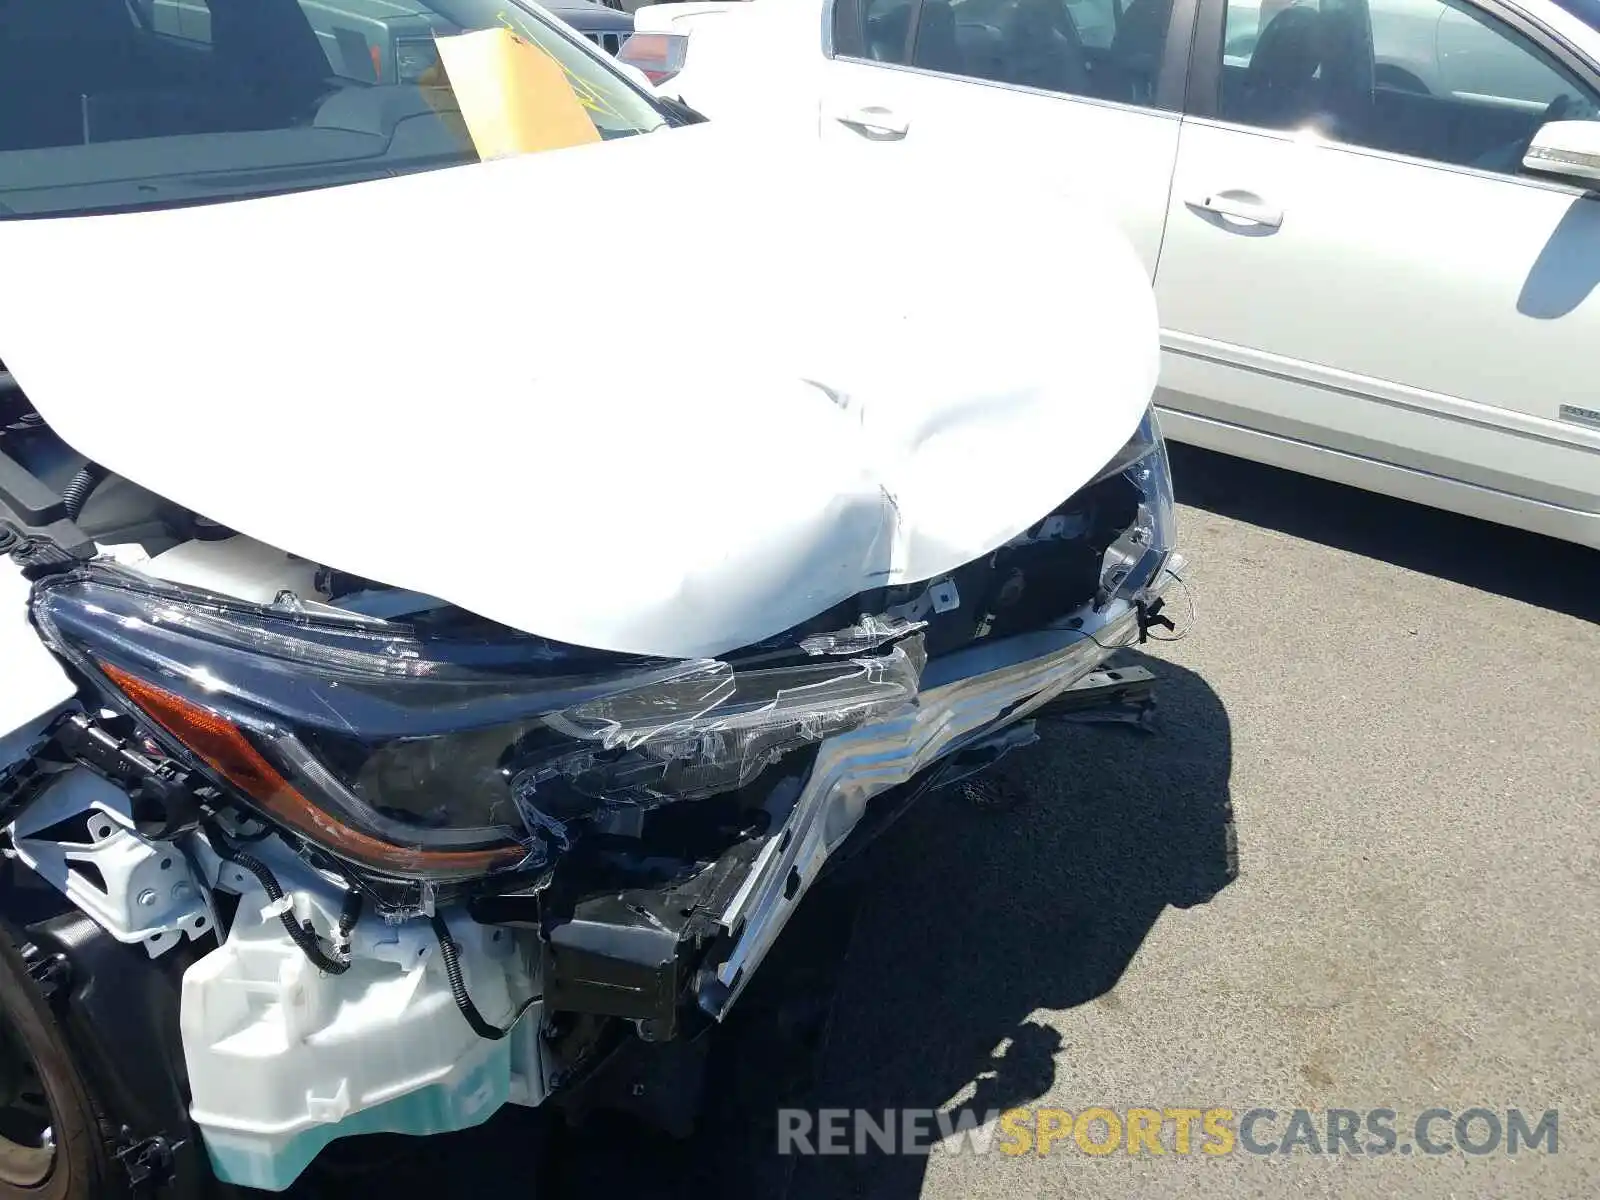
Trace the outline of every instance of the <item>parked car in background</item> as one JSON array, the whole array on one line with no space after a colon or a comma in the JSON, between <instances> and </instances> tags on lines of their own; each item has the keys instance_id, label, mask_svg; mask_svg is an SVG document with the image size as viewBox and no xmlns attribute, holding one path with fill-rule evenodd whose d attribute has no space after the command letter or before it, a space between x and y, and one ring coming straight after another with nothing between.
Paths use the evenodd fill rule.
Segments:
<instances>
[{"instance_id":1,"label":"parked car in background","mask_svg":"<svg viewBox=\"0 0 1600 1200\"><path fill-rule=\"evenodd\" d=\"M1589 366L1600 337L1600 121L1600 3L1590 0L1004 0L732 0L641 8L635 38L654 37L676 65L664 88L713 118L809 129L870 156L946 163L950 171L995 170L1094 200L1132 237L1154 282L1164 330L1160 403L1169 437L1600 547L1600 413Z\"/></svg>"},{"instance_id":2,"label":"parked car in background","mask_svg":"<svg viewBox=\"0 0 1600 1200\"><path fill-rule=\"evenodd\" d=\"M648 0L606 0L608 6L620 11L632 13L645 6Z\"/></svg>"},{"instance_id":3,"label":"parked car in background","mask_svg":"<svg viewBox=\"0 0 1600 1200\"><path fill-rule=\"evenodd\" d=\"M592 0L555 0L543 7L610 54L615 55L633 30L632 15L613 6L597 3Z\"/></svg>"}]
</instances>

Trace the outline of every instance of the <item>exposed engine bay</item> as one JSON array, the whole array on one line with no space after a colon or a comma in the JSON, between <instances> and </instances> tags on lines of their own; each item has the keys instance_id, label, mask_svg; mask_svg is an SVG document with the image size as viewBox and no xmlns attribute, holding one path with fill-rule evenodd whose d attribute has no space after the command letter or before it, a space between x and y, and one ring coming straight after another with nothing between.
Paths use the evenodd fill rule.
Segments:
<instances>
[{"instance_id":1,"label":"exposed engine bay","mask_svg":"<svg viewBox=\"0 0 1600 1200\"><path fill-rule=\"evenodd\" d=\"M366 1132L438 1133L478 1124L503 1104L540 1105L625 1045L689 1038L728 1011L821 868L878 799L930 787L1028 740L1028 715L1074 687L1112 651L1159 622L1173 543L1171 481L1153 414L1093 479L1008 543L933 579L864 591L795 626L715 658L669 659L590 649L511 629L441 601L305 560L218 525L81 458L8 385L0 395L0 547L32 582L31 621L76 685L77 700L39 726L24 758L0 766L0 810L14 858L119 941L181 972L181 1031L189 1111L220 1180L282 1191L332 1139Z\"/></svg>"}]
</instances>

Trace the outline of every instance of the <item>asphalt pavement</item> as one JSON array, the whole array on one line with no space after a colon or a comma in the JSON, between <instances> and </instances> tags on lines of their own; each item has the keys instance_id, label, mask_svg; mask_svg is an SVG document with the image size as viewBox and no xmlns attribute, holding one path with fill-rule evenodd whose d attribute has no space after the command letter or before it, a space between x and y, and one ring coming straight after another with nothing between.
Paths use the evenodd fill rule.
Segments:
<instances>
[{"instance_id":1,"label":"asphalt pavement","mask_svg":"<svg viewBox=\"0 0 1600 1200\"><path fill-rule=\"evenodd\" d=\"M1046 1154L806 1159L793 1175L795 1197L1021 1197L1070 1195L1589 1196L1600 1194L1600 1018L1600 554L1204 453L1179 450L1174 454L1197 618L1187 638L1135 655L1160 678L1163 731L1154 738L1060 730L1001 765L1025 798L1016 810L995 815L938 803L910 816L863 903L841 982L815 1104L845 1107L1053 1107L1273 1109L1254 1134L1257 1145L1283 1139L1294 1108L1307 1109L1325 1144L1327 1109L1394 1109L1398 1145L1388 1154L1290 1153L1171 1154L1085 1154L1069 1135ZM1476 1109L1558 1117L1557 1152L1404 1154L1420 1113ZM1231 812L1240 870L1208 903L1192 903L1196 881L1215 874L1223 813ZM1453 1121L1433 1121L1431 1146L1454 1141ZM1488 1119L1476 1118L1465 1144L1487 1144Z\"/></svg>"},{"instance_id":2,"label":"asphalt pavement","mask_svg":"<svg viewBox=\"0 0 1600 1200\"><path fill-rule=\"evenodd\" d=\"M870 851L851 879L808 897L787 960L831 979L831 1006L737 1021L716 1049L706 1125L684 1145L611 1122L563 1139L543 1195L783 1196L801 1200L1066 1196L1586 1196L1600 1194L1600 553L1174 446L1189 594L1170 606L1186 636L1126 655L1158 676L1159 731L1054 726L998 767L1004 803L979 805L954 792L931 795ZM1025 1130L1065 1129L1045 1153L952 1153L777 1156L774 1112L779 1107L993 1113L1022 1108ZM1173 1119L1158 1136L1164 1151L1089 1153L1073 1137L1073 1117L1092 1107L1215 1110L1271 1110L1230 1153L1175 1152ZM492 1157L452 1150L436 1158L463 1195L533 1195L503 1137ZM1454 1118L1475 1108L1494 1113L1502 1136L1483 1154L1457 1148ZM1511 1109L1532 1125L1554 1110L1557 1137L1506 1153ZM1329 1110L1355 1112L1362 1153L1328 1134ZM1371 1110L1392 1110L1393 1150L1372 1153ZM1434 1108L1451 1115L1431 1118L1432 1143L1416 1146L1416 1118ZM1491 1126L1480 1114L1460 1141L1483 1149ZM1109 1125L1097 1118L1087 1144L1104 1145Z\"/></svg>"}]
</instances>

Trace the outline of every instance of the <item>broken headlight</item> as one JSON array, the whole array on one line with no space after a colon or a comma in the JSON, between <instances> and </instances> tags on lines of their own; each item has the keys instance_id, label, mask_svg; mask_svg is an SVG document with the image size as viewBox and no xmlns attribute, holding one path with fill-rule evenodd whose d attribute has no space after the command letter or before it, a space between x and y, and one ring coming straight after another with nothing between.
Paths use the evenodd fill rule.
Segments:
<instances>
[{"instance_id":1,"label":"broken headlight","mask_svg":"<svg viewBox=\"0 0 1600 1200\"><path fill-rule=\"evenodd\" d=\"M719 660L626 662L609 655L586 660L593 672L574 670L573 657L588 654L478 622L451 634L294 604L264 607L149 582L118 569L95 566L41 582L34 598L34 617L49 645L139 710L171 754L192 763L262 815L342 860L390 878L461 879L538 861L590 798L590 807L694 797L738 786L789 750L885 714L915 696L923 660L915 638L868 658L745 672ZM564 790L567 804L553 817L541 794Z\"/></svg>"},{"instance_id":2,"label":"broken headlight","mask_svg":"<svg viewBox=\"0 0 1600 1200\"><path fill-rule=\"evenodd\" d=\"M1095 484L1120 475L1140 493L1135 519L1104 552L1097 601L1099 608L1117 598L1131 602L1140 600L1165 563L1176 542L1176 515L1168 457L1154 408L1148 409L1133 437L1094 479Z\"/></svg>"},{"instance_id":3,"label":"broken headlight","mask_svg":"<svg viewBox=\"0 0 1600 1200\"><path fill-rule=\"evenodd\" d=\"M616 691L543 716L545 729L565 739L569 747L528 763L512 782L525 813L561 838L565 814L591 815L598 804L608 809L647 807L659 800L697 798L742 787L786 753L887 714L915 695L925 660L920 636L912 636L876 654L840 661L736 672L723 663L709 664L726 672L717 682L726 692L693 716L657 704L651 689Z\"/></svg>"}]
</instances>

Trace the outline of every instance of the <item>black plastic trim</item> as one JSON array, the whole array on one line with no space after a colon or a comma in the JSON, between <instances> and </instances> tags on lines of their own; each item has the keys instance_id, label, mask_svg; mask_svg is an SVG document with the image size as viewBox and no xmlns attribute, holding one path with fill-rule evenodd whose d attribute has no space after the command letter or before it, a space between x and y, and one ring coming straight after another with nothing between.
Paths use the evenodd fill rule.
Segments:
<instances>
[{"instance_id":1,"label":"black plastic trim","mask_svg":"<svg viewBox=\"0 0 1600 1200\"><path fill-rule=\"evenodd\" d=\"M1174 0L1156 84L1154 99L1156 107L1164 111L1181 112L1184 107L1193 45L1203 0Z\"/></svg>"},{"instance_id":2,"label":"black plastic trim","mask_svg":"<svg viewBox=\"0 0 1600 1200\"><path fill-rule=\"evenodd\" d=\"M1226 8L1226 0L1196 0L1196 12L1190 49L1183 110L1187 116L1214 118L1219 111L1221 71Z\"/></svg>"},{"instance_id":3,"label":"black plastic trim","mask_svg":"<svg viewBox=\"0 0 1600 1200\"><path fill-rule=\"evenodd\" d=\"M187 1083L179 1024L179 1001L182 961L151 960L140 946L122 946L84 914L72 911L27 927L26 938L45 953L62 955L70 966L71 991L56 1002L73 1060L100 1100L113 1142L125 1129L136 1142L160 1136L171 1153L171 1176L161 1194L165 1200L203 1200L210 1192L211 1173L199 1136L189 1121ZM168 952L176 960L187 952L182 948Z\"/></svg>"},{"instance_id":4,"label":"black plastic trim","mask_svg":"<svg viewBox=\"0 0 1600 1200\"><path fill-rule=\"evenodd\" d=\"M66 505L61 495L49 487L13 459L0 452L0 505L10 512L17 521L31 527L41 527L67 518Z\"/></svg>"}]
</instances>

